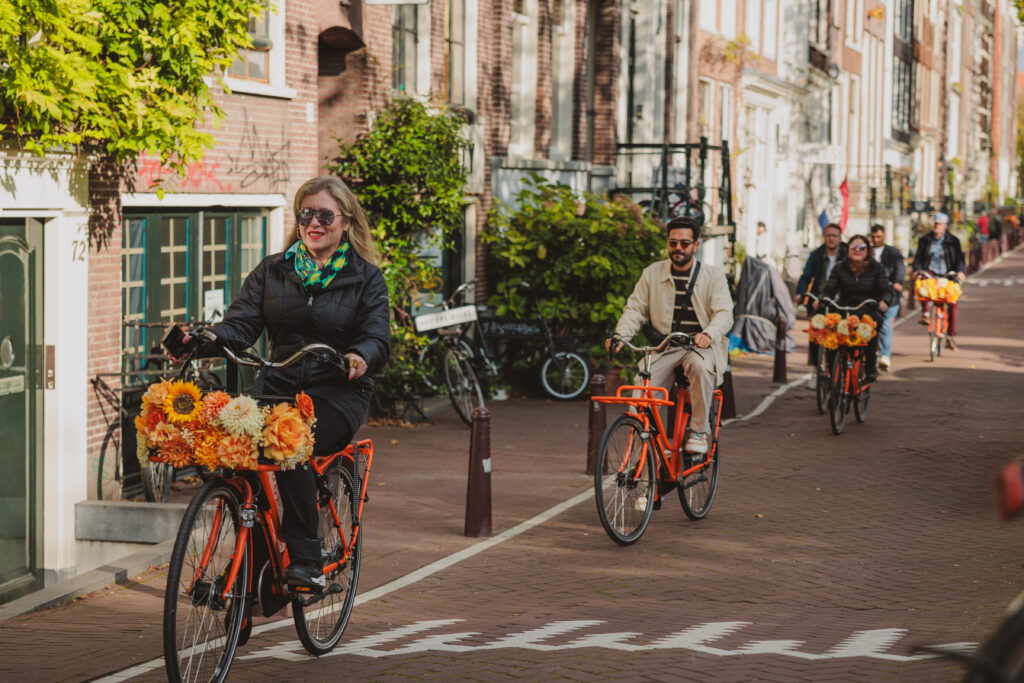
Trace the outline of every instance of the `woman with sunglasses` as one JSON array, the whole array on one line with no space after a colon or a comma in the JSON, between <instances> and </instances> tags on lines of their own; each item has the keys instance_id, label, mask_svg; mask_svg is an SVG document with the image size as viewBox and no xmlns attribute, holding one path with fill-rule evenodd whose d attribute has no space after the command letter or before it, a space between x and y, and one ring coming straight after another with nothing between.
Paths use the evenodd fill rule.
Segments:
<instances>
[{"instance_id":1,"label":"woman with sunglasses","mask_svg":"<svg viewBox=\"0 0 1024 683\"><path fill-rule=\"evenodd\" d=\"M884 267L870 256L870 243L865 235L854 235L848 242L845 260L838 266L834 268L822 292L823 298L831 298L843 306L855 306L871 298L879 303L866 306L859 313L870 315L880 329L883 318L882 314L887 310L895 294L891 287ZM878 338L877 334L869 343L866 350L866 378L869 382L877 380L877 358ZM815 310L819 308L820 302L816 301L814 305Z\"/></svg>"},{"instance_id":2,"label":"woman with sunglasses","mask_svg":"<svg viewBox=\"0 0 1024 683\"><path fill-rule=\"evenodd\" d=\"M283 251L267 257L248 275L236 300L232 303L221 322L210 329L219 339L244 348L255 344L265 329L272 360L281 361L308 343L325 343L342 352L349 362L348 378L340 377L337 367L309 356L291 366L266 373L266 395L292 396L303 390L313 399L316 418L314 455L328 454L347 446L366 415L373 384L369 376L381 369L390 354L389 296L385 279L376 264L379 257L371 236L369 223L354 194L340 179L329 175L310 179L299 188L294 199L295 222L285 240ZM291 562L284 576L289 585L324 586L318 535L317 492L314 473L307 465L276 475L284 509L283 530ZM199 355L217 355L216 349L199 348Z\"/></svg>"}]
</instances>

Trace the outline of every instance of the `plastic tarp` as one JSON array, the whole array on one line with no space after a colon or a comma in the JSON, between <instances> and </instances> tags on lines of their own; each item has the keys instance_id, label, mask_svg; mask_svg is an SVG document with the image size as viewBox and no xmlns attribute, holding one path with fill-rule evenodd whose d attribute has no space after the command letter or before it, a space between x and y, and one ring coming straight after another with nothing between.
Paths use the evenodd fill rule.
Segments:
<instances>
[{"instance_id":1,"label":"plastic tarp","mask_svg":"<svg viewBox=\"0 0 1024 683\"><path fill-rule=\"evenodd\" d=\"M786 352L792 352L796 347L791 333L796 321L795 307L781 275L760 258L748 257L744 263L736 290L734 314L735 321L730 336L730 348L760 353L774 353L776 345L776 319L781 315L786 320Z\"/></svg>"}]
</instances>

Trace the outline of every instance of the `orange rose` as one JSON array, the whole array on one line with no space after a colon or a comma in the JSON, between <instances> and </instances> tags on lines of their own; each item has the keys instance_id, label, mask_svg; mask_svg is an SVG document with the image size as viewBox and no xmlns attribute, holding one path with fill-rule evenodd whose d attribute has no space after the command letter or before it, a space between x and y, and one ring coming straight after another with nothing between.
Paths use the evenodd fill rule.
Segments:
<instances>
[{"instance_id":1,"label":"orange rose","mask_svg":"<svg viewBox=\"0 0 1024 683\"><path fill-rule=\"evenodd\" d=\"M217 462L222 466L232 469L257 469L257 451L251 438L247 436L228 433L218 440L216 447Z\"/></svg>"},{"instance_id":2,"label":"orange rose","mask_svg":"<svg viewBox=\"0 0 1024 683\"><path fill-rule=\"evenodd\" d=\"M273 460L280 462L294 457L300 450L306 447L311 438L311 431L309 426L303 419L299 410L284 403L279 403L272 408L267 418L265 427L263 431L264 455Z\"/></svg>"},{"instance_id":3,"label":"orange rose","mask_svg":"<svg viewBox=\"0 0 1024 683\"><path fill-rule=\"evenodd\" d=\"M304 392L301 392L295 396L295 404L298 409L304 418L308 419L314 417L314 406L311 397Z\"/></svg>"}]
</instances>

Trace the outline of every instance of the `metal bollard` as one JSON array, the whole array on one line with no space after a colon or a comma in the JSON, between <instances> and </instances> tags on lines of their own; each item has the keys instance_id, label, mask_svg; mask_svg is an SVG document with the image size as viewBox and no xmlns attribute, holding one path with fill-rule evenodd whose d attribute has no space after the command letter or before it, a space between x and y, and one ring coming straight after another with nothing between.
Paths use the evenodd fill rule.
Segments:
<instances>
[{"instance_id":1,"label":"metal bollard","mask_svg":"<svg viewBox=\"0 0 1024 683\"><path fill-rule=\"evenodd\" d=\"M780 315L776 321L776 332L775 353L772 382L787 383L787 327L785 317Z\"/></svg>"},{"instance_id":2,"label":"metal bollard","mask_svg":"<svg viewBox=\"0 0 1024 683\"><path fill-rule=\"evenodd\" d=\"M491 492L490 476L491 470L490 433L490 414L486 407L479 407L474 410L471 437L464 536L471 537L492 536Z\"/></svg>"},{"instance_id":3,"label":"metal bollard","mask_svg":"<svg viewBox=\"0 0 1024 683\"><path fill-rule=\"evenodd\" d=\"M590 475L594 473L597 452L606 427L606 404L589 400L588 419L588 437L586 474ZM602 374L595 374L590 383L591 397L605 395L606 380Z\"/></svg>"},{"instance_id":4,"label":"metal bollard","mask_svg":"<svg viewBox=\"0 0 1024 683\"><path fill-rule=\"evenodd\" d=\"M722 386L723 400L721 419L731 419L737 416L731 369L727 369L724 373Z\"/></svg>"}]
</instances>

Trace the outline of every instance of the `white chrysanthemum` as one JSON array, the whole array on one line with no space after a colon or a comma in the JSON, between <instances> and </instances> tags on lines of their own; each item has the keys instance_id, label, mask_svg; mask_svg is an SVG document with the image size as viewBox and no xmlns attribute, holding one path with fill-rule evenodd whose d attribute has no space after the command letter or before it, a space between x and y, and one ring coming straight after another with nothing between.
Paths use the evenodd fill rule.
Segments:
<instances>
[{"instance_id":1,"label":"white chrysanthemum","mask_svg":"<svg viewBox=\"0 0 1024 683\"><path fill-rule=\"evenodd\" d=\"M260 408L256 401L250 397L242 395L235 398L222 408L217 418L221 426L229 433L241 436L248 436L255 439L259 438L262 432L264 417L264 410Z\"/></svg>"},{"instance_id":2,"label":"white chrysanthemum","mask_svg":"<svg viewBox=\"0 0 1024 683\"><path fill-rule=\"evenodd\" d=\"M825 316L819 313L813 316L810 321L812 328L817 330L821 330L825 328Z\"/></svg>"},{"instance_id":3,"label":"white chrysanthemum","mask_svg":"<svg viewBox=\"0 0 1024 683\"><path fill-rule=\"evenodd\" d=\"M839 334L844 336L849 335L849 328L848 324L846 320L841 320L837 325L836 330Z\"/></svg>"},{"instance_id":4,"label":"white chrysanthemum","mask_svg":"<svg viewBox=\"0 0 1024 683\"><path fill-rule=\"evenodd\" d=\"M857 326L856 330L856 334L862 338L866 340L871 338L872 334L872 329L867 323L862 323Z\"/></svg>"}]
</instances>

